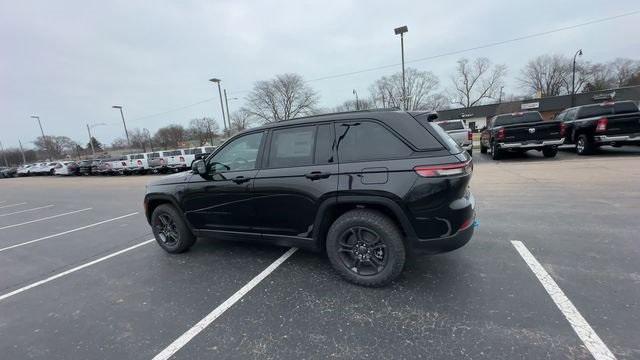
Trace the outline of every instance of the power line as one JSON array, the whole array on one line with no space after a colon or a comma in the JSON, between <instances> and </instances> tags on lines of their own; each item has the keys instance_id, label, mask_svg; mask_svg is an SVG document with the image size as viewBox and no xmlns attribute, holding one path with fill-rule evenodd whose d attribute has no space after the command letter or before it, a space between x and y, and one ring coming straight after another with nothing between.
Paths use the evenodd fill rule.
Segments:
<instances>
[{"instance_id":1,"label":"power line","mask_svg":"<svg viewBox=\"0 0 640 360\"><path fill-rule=\"evenodd\" d=\"M468 48L452 51L406 61L404 63L417 63L444 57L505 44L542 36L586 26L598 23L614 20L620 18L639 14L640 10L636 10L630 12L592 20L581 23L536 33L494 42ZM320 81L349 76L400 66L400 63L385 65L359 70L320 77L304 81L307 83ZM173 109L132 119L131 121L135 121L157 116L181 110L217 99L215 98L210 98L198 102ZM228 93L231 94L236 94L249 92L251 90L239 90Z\"/></svg>"}]
</instances>

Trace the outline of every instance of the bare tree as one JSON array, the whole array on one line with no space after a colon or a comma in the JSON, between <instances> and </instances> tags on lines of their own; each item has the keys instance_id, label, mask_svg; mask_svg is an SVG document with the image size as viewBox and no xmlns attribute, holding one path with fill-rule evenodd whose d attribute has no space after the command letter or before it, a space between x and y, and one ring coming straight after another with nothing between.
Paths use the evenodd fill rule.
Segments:
<instances>
[{"instance_id":1,"label":"bare tree","mask_svg":"<svg viewBox=\"0 0 640 360\"><path fill-rule=\"evenodd\" d=\"M212 118L205 117L201 118L192 119L189 124L189 128L187 129L188 135L191 139L196 139L200 141L200 145L204 145L208 143L212 145L214 141L214 138L218 137L220 132L220 128L217 122Z\"/></svg>"},{"instance_id":2,"label":"bare tree","mask_svg":"<svg viewBox=\"0 0 640 360\"><path fill-rule=\"evenodd\" d=\"M429 110L433 107L432 100L434 93L439 86L439 80L432 72L426 71L420 71L414 68L409 68L405 69L406 97L407 110ZM375 81L369 88L374 107L389 108L402 108L402 73L398 72L390 76L385 76Z\"/></svg>"},{"instance_id":3,"label":"bare tree","mask_svg":"<svg viewBox=\"0 0 640 360\"><path fill-rule=\"evenodd\" d=\"M73 154L75 149L76 143L68 137L64 136L47 136L44 138L41 136L32 141L39 151L43 152L47 151L53 159L60 158L66 154Z\"/></svg>"},{"instance_id":4,"label":"bare tree","mask_svg":"<svg viewBox=\"0 0 640 360\"><path fill-rule=\"evenodd\" d=\"M147 151L147 147L149 144L148 138L148 134L138 128L134 128L136 129L129 130L129 137L132 147L136 149L142 149L143 153Z\"/></svg>"},{"instance_id":5,"label":"bare tree","mask_svg":"<svg viewBox=\"0 0 640 360\"><path fill-rule=\"evenodd\" d=\"M576 77L581 80L585 79L586 83L584 85L580 84L582 92L610 89L616 86L616 81L612 72L612 67L607 64L598 63L590 65L586 64L581 70L579 74L577 72ZM568 80L569 88L567 89L567 93L571 93L570 82L572 80Z\"/></svg>"},{"instance_id":6,"label":"bare tree","mask_svg":"<svg viewBox=\"0 0 640 360\"><path fill-rule=\"evenodd\" d=\"M318 94L310 87L306 84L300 75L291 73L278 75L270 80L265 80L256 82L253 89L246 99L248 104L246 108L249 113L257 118L262 122L267 123L286 120L314 113L319 100Z\"/></svg>"},{"instance_id":7,"label":"bare tree","mask_svg":"<svg viewBox=\"0 0 640 360\"><path fill-rule=\"evenodd\" d=\"M125 138L119 137L121 138L117 138L112 141L110 148L114 150L119 150L128 148L128 142L126 138Z\"/></svg>"},{"instance_id":8,"label":"bare tree","mask_svg":"<svg viewBox=\"0 0 640 360\"><path fill-rule=\"evenodd\" d=\"M348 100L337 106L329 111L336 112L341 112L361 110L371 109L376 107L373 101L366 99L358 99L358 106L356 106L356 99L352 100Z\"/></svg>"},{"instance_id":9,"label":"bare tree","mask_svg":"<svg viewBox=\"0 0 640 360\"><path fill-rule=\"evenodd\" d=\"M615 80L615 85L619 87L636 85L640 85L640 65L640 61L624 58L617 58L608 64L613 76Z\"/></svg>"},{"instance_id":10,"label":"bare tree","mask_svg":"<svg viewBox=\"0 0 640 360\"><path fill-rule=\"evenodd\" d=\"M241 108L230 115L230 134L232 135L245 130L251 126L252 122L252 115L250 111L245 108Z\"/></svg>"},{"instance_id":11,"label":"bare tree","mask_svg":"<svg viewBox=\"0 0 640 360\"><path fill-rule=\"evenodd\" d=\"M186 131L183 126L174 124L158 129L153 138L155 144L159 144L164 149L179 147L180 143L184 141L186 137Z\"/></svg>"},{"instance_id":12,"label":"bare tree","mask_svg":"<svg viewBox=\"0 0 640 360\"><path fill-rule=\"evenodd\" d=\"M545 54L537 57L529 61L522 70L518 80L523 88L533 92L538 93L543 97L548 96L557 96L566 93L567 87L571 88L571 60L561 55L549 55ZM576 92L579 91L580 86L576 86Z\"/></svg>"},{"instance_id":13,"label":"bare tree","mask_svg":"<svg viewBox=\"0 0 640 360\"><path fill-rule=\"evenodd\" d=\"M469 107L481 104L487 99L498 99L500 90L503 85L507 69L505 65L492 65L491 61L487 58L482 57L476 59L472 62L465 58L458 59L455 75L452 76L453 90L451 96L451 102L459 104L464 107Z\"/></svg>"}]
</instances>

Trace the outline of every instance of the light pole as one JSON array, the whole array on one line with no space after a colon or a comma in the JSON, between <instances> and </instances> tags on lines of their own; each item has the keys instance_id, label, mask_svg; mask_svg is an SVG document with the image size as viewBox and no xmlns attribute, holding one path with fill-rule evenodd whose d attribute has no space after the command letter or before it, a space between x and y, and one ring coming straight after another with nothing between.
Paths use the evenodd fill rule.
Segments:
<instances>
[{"instance_id":1,"label":"light pole","mask_svg":"<svg viewBox=\"0 0 640 360\"><path fill-rule=\"evenodd\" d=\"M44 133L43 130L40 119L40 117L36 115L32 115L31 118L37 119L41 133L45 146L46 149L49 156L50 160L53 160L52 157L51 151L49 146L49 142L48 142Z\"/></svg>"},{"instance_id":2,"label":"light pole","mask_svg":"<svg viewBox=\"0 0 640 360\"><path fill-rule=\"evenodd\" d=\"M502 103L503 91L504 86L501 86L500 88L499 99L499 103Z\"/></svg>"},{"instance_id":3,"label":"light pole","mask_svg":"<svg viewBox=\"0 0 640 360\"><path fill-rule=\"evenodd\" d=\"M20 140L19 141L19 145L22 156L23 161L23 165L27 164L26 163L26 159L23 147Z\"/></svg>"},{"instance_id":4,"label":"light pole","mask_svg":"<svg viewBox=\"0 0 640 360\"><path fill-rule=\"evenodd\" d=\"M143 133L147 135L149 142L151 152L153 152L153 146L151 137L150 132L147 128L143 128Z\"/></svg>"},{"instance_id":5,"label":"light pole","mask_svg":"<svg viewBox=\"0 0 640 360\"><path fill-rule=\"evenodd\" d=\"M401 27L395 28L394 31L396 35L400 35L401 39L401 46L402 68L402 98L403 110L406 110L406 94L405 77L404 44L403 37L404 33L408 32L408 30L407 26L403 26Z\"/></svg>"},{"instance_id":6,"label":"light pole","mask_svg":"<svg viewBox=\"0 0 640 360\"><path fill-rule=\"evenodd\" d=\"M227 125L224 108L222 93L221 86L220 84L221 80L217 78L212 78L208 80L214 83L217 83L218 88L222 115L223 119L224 127L225 132L227 129Z\"/></svg>"},{"instance_id":7,"label":"light pole","mask_svg":"<svg viewBox=\"0 0 640 360\"><path fill-rule=\"evenodd\" d=\"M227 120L229 124L229 128L231 128L231 119L229 113L229 107L228 102L226 89L224 89L224 96L226 108L226 114Z\"/></svg>"},{"instance_id":8,"label":"light pole","mask_svg":"<svg viewBox=\"0 0 640 360\"><path fill-rule=\"evenodd\" d=\"M357 92L354 88L352 92L355 96L356 102L356 111L360 110L359 107L359 101Z\"/></svg>"},{"instance_id":9,"label":"light pole","mask_svg":"<svg viewBox=\"0 0 640 360\"><path fill-rule=\"evenodd\" d=\"M126 137L129 148L131 147L131 143L130 142L128 133L125 120L123 113L123 107L118 105L115 105L111 107L115 109L119 109L123 123Z\"/></svg>"},{"instance_id":10,"label":"light pole","mask_svg":"<svg viewBox=\"0 0 640 360\"><path fill-rule=\"evenodd\" d=\"M93 156L95 156L95 150L94 146L93 137L91 133L91 129L98 126L102 126L107 125L104 123L97 123L99 124L94 124L90 126L89 124L86 124L88 132L89 138L89 142L92 152Z\"/></svg>"},{"instance_id":11,"label":"light pole","mask_svg":"<svg viewBox=\"0 0 640 360\"><path fill-rule=\"evenodd\" d=\"M573 58L572 80L572 87L571 106L573 107L575 103L575 82L576 64L576 60L577 56L582 56L583 53L581 48L575 54Z\"/></svg>"}]
</instances>

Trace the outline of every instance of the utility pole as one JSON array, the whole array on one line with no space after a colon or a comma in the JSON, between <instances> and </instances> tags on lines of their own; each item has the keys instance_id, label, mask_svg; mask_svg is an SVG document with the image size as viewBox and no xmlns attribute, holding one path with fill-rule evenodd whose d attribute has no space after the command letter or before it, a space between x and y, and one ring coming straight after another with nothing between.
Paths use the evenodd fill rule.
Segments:
<instances>
[{"instance_id":1,"label":"utility pole","mask_svg":"<svg viewBox=\"0 0 640 360\"><path fill-rule=\"evenodd\" d=\"M93 156L95 156L95 150L93 142L93 140L90 129L89 124L86 124L88 132L89 137L89 141Z\"/></svg>"},{"instance_id":2,"label":"utility pole","mask_svg":"<svg viewBox=\"0 0 640 360\"><path fill-rule=\"evenodd\" d=\"M20 139L19 141L19 145L21 152L23 161L23 165L27 164L26 163L26 159L22 144L21 143Z\"/></svg>"},{"instance_id":3,"label":"utility pole","mask_svg":"<svg viewBox=\"0 0 640 360\"><path fill-rule=\"evenodd\" d=\"M44 143L46 149L49 156L49 160L53 160L49 142L46 137L43 131L42 125L41 124L40 117L36 115L32 115L31 118L37 119L41 133Z\"/></svg>"},{"instance_id":4,"label":"utility pole","mask_svg":"<svg viewBox=\"0 0 640 360\"><path fill-rule=\"evenodd\" d=\"M223 120L224 127L225 133L227 129L227 122L225 117L225 113L223 101L221 86L220 84L221 80L217 78L212 78L208 80L217 84L219 92L220 103Z\"/></svg>"},{"instance_id":5,"label":"utility pole","mask_svg":"<svg viewBox=\"0 0 640 360\"><path fill-rule=\"evenodd\" d=\"M225 101L226 109L227 120L229 125L229 129L231 129L231 119L229 113L229 107L228 102L226 89L224 89L224 97Z\"/></svg>"},{"instance_id":6,"label":"utility pole","mask_svg":"<svg viewBox=\"0 0 640 360\"><path fill-rule=\"evenodd\" d=\"M571 103L572 108L575 104L575 82L576 64L576 60L577 56L582 56L582 49L579 49L576 53L573 58L572 80L572 86Z\"/></svg>"},{"instance_id":7,"label":"utility pole","mask_svg":"<svg viewBox=\"0 0 640 360\"><path fill-rule=\"evenodd\" d=\"M354 90L352 91L355 96L356 102L356 111L359 111L360 110L359 105L358 93L357 93L356 89L352 89Z\"/></svg>"},{"instance_id":8,"label":"utility pole","mask_svg":"<svg viewBox=\"0 0 640 360\"><path fill-rule=\"evenodd\" d=\"M402 69L402 100L403 110L407 111L406 85L405 84L405 69L404 50L404 46L403 37L404 33L408 32L408 26L403 26L394 29L395 34L401 36L401 47Z\"/></svg>"},{"instance_id":9,"label":"utility pole","mask_svg":"<svg viewBox=\"0 0 640 360\"><path fill-rule=\"evenodd\" d=\"M123 113L123 107L121 106L115 105L111 108L119 109L123 123L126 137L127 139L128 147L130 148L131 146L125 120Z\"/></svg>"},{"instance_id":10,"label":"utility pole","mask_svg":"<svg viewBox=\"0 0 640 360\"><path fill-rule=\"evenodd\" d=\"M504 86L501 86L500 89L499 99L499 103L502 103L503 91Z\"/></svg>"},{"instance_id":11,"label":"utility pole","mask_svg":"<svg viewBox=\"0 0 640 360\"><path fill-rule=\"evenodd\" d=\"M0 142L0 151L2 151L3 156L5 165L6 167L10 166L8 164L7 156L6 158L6 153L2 144L2 142Z\"/></svg>"},{"instance_id":12,"label":"utility pole","mask_svg":"<svg viewBox=\"0 0 640 360\"><path fill-rule=\"evenodd\" d=\"M147 136L148 138L150 147L150 151L153 152L153 146L151 136L149 130L146 128L144 128L143 131Z\"/></svg>"}]
</instances>

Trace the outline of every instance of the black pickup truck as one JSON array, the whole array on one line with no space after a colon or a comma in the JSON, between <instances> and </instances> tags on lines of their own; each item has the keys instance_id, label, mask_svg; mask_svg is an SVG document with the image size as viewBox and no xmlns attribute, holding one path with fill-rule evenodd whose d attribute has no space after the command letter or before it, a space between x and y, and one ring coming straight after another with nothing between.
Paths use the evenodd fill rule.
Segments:
<instances>
[{"instance_id":1,"label":"black pickup truck","mask_svg":"<svg viewBox=\"0 0 640 360\"><path fill-rule=\"evenodd\" d=\"M561 131L561 127L562 123L558 121L544 121L540 113L533 111L496 115L488 121L488 126L482 130L480 141L480 147L481 153L486 153L488 149L491 149L492 158L496 160L500 158L503 152L508 151L516 151L523 152L529 150L535 150L542 151L545 157L554 157L557 153L557 146L563 144L563 137Z\"/></svg>"},{"instance_id":2,"label":"black pickup truck","mask_svg":"<svg viewBox=\"0 0 640 360\"><path fill-rule=\"evenodd\" d=\"M598 104L580 106L566 109L556 116L556 121L562 121L566 144L576 144L576 152L580 155L586 155L594 152L599 146L608 145L616 146L629 145L640 145L640 113L636 104L631 101L621 101L617 102L606 102Z\"/></svg>"}]
</instances>

